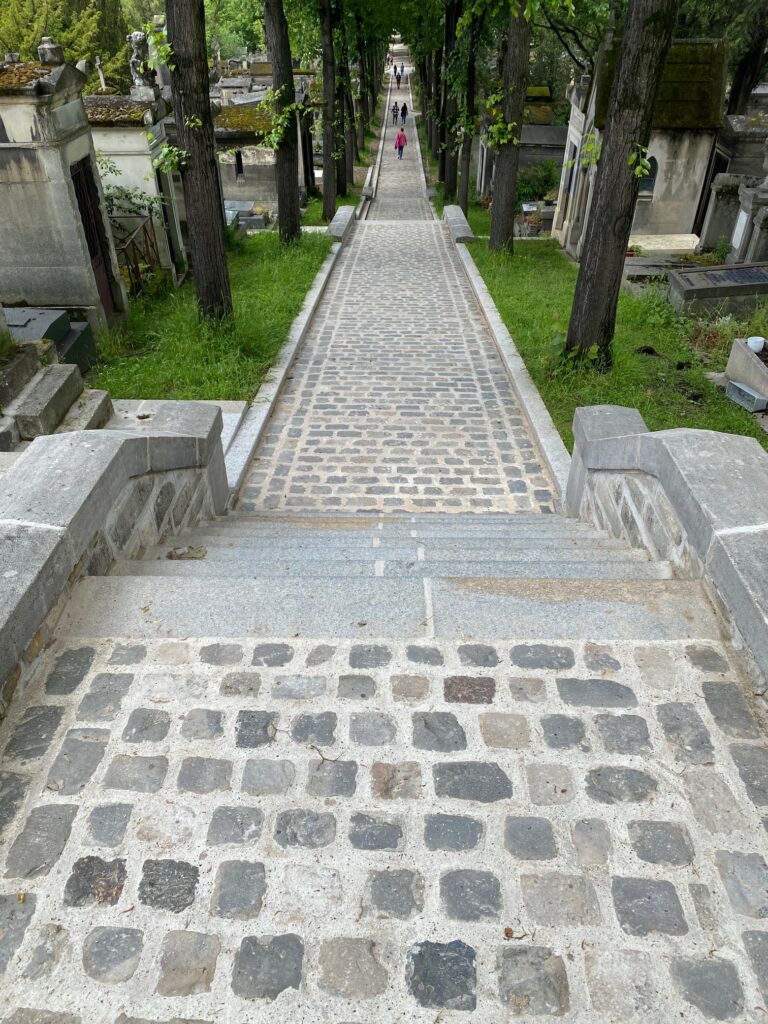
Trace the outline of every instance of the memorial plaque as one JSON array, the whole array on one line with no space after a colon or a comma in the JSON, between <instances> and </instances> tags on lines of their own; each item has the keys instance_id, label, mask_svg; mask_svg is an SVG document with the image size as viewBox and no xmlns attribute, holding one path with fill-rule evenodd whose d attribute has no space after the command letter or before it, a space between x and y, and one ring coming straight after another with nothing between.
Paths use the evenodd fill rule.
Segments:
<instances>
[{"instance_id":1,"label":"memorial plaque","mask_svg":"<svg viewBox=\"0 0 768 1024\"><path fill-rule=\"evenodd\" d=\"M678 309L725 307L734 310L747 310L768 295L768 262L729 266L701 267L669 271L670 301Z\"/></svg>"}]
</instances>

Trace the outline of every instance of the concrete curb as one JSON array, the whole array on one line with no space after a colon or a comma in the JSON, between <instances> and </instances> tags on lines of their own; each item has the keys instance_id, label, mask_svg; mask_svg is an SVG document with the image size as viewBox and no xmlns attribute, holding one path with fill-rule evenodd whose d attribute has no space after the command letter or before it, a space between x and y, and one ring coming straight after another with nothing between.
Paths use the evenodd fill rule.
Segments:
<instances>
[{"instance_id":1,"label":"concrete curb","mask_svg":"<svg viewBox=\"0 0 768 1024\"><path fill-rule=\"evenodd\" d=\"M421 115L414 109L411 79L409 77L409 97L411 101L411 109L414 125L414 131L415 143L418 155L418 165L420 178L425 198L429 205L434 220L438 219L434 206L429 197L423 156L421 149L419 134L416 122L416 117Z\"/></svg>"},{"instance_id":2,"label":"concrete curb","mask_svg":"<svg viewBox=\"0 0 768 1024\"><path fill-rule=\"evenodd\" d=\"M369 206L375 199L377 193L379 178L386 138L388 124L387 119L389 112L389 101L391 97L392 87L391 75L389 77L389 83L387 91L387 99L385 105L382 123L382 128L377 155L370 183L372 190Z\"/></svg>"},{"instance_id":3,"label":"concrete curb","mask_svg":"<svg viewBox=\"0 0 768 1024\"><path fill-rule=\"evenodd\" d=\"M342 247L340 243L336 242L317 275L292 326L287 339L281 349L276 363L270 368L226 453L226 468L231 504L242 484L250 461L263 433L283 385L304 339L310 322L320 302Z\"/></svg>"},{"instance_id":4,"label":"concrete curb","mask_svg":"<svg viewBox=\"0 0 768 1024\"><path fill-rule=\"evenodd\" d=\"M541 450L561 502L565 499L571 463L571 458L508 330L501 317L469 251L463 243L457 243L456 248L511 382L512 386Z\"/></svg>"}]
</instances>

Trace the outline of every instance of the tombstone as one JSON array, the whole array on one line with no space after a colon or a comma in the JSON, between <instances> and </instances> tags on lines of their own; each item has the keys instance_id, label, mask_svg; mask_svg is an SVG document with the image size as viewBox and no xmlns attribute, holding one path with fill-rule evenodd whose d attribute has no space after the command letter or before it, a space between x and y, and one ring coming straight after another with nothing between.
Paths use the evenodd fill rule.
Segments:
<instances>
[{"instance_id":1,"label":"tombstone","mask_svg":"<svg viewBox=\"0 0 768 1024\"><path fill-rule=\"evenodd\" d=\"M671 304L679 310L723 310L737 314L747 314L760 302L768 298L768 262L733 266L697 267L669 270L668 275Z\"/></svg>"},{"instance_id":2,"label":"tombstone","mask_svg":"<svg viewBox=\"0 0 768 1024\"><path fill-rule=\"evenodd\" d=\"M62 60L61 48L46 36L40 46L40 61L6 65L0 69L0 223L3 229L0 250L0 301L7 306L54 307L74 312L78 320L86 318L94 329L105 328L109 317L126 309L126 292L120 276L96 165L95 152L80 95L86 80L82 73Z\"/></svg>"}]
</instances>

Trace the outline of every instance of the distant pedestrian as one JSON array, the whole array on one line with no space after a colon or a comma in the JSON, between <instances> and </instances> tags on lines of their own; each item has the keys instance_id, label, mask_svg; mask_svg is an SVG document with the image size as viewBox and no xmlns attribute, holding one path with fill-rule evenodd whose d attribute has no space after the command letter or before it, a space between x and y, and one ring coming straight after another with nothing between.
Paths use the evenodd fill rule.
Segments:
<instances>
[{"instance_id":1,"label":"distant pedestrian","mask_svg":"<svg viewBox=\"0 0 768 1024\"><path fill-rule=\"evenodd\" d=\"M402 63L401 62L400 71L401 76L404 75L404 64Z\"/></svg>"},{"instance_id":2,"label":"distant pedestrian","mask_svg":"<svg viewBox=\"0 0 768 1024\"><path fill-rule=\"evenodd\" d=\"M398 153L398 159L402 160L403 156L403 151L407 143L407 138L404 130L401 128L398 133L395 140L395 148Z\"/></svg>"},{"instance_id":3,"label":"distant pedestrian","mask_svg":"<svg viewBox=\"0 0 768 1024\"><path fill-rule=\"evenodd\" d=\"M401 81L401 75L397 73L396 78L397 88L400 89Z\"/></svg>"},{"instance_id":4,"label":"distant pedestrian","mask_svg":"<svg viewBox=\"0 0 768 1024\"><path fill-rule=\"evenodd\" d=\"M408 112L407 104L404 102L402 106L400 111L401 117L401 121L402 125L405 125Z\"/></svg>"},{"instance_id":5,"label":"distant pedestrian","mask_svg":"<svg viewBox=\"0 0 768 1024\"><path fill-rule=\"evenodd\" d=\"M396 101L392 108L393 124L397 125L398 121L399 111L399 107Z\"/></svg>"}]
</instances>

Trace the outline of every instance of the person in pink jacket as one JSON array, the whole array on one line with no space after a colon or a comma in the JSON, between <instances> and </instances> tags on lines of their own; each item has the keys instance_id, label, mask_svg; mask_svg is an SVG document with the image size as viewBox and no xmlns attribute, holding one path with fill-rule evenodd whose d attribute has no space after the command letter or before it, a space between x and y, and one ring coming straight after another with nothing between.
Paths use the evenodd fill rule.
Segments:
<instances>
[{"instance_id":1,"label":"person in pink jacket","mask_svg":"<svg viewBox=\"0 0 768 1024\"><path fill-rule=\"evenodd\" d=\"M398 153L398 159L402 159L404 147L407 145L407 138L404 130L401 128L397 134L395 141L395 148Z\"/></svg>"}]
</instances>

